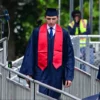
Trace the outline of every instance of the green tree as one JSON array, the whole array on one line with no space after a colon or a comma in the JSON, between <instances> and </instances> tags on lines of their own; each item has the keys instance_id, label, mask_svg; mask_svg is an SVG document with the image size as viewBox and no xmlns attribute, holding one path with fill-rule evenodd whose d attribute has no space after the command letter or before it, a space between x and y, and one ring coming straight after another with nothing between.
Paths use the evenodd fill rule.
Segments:
<instances>
[{"instance_id":1,"label":"green tree","mask_svg":"<svg viewBox=\"0 0 100 100\"><path fill-rule=\"evenodd\" d=\"M25 49L27 45L27 43L32 32L34 28L45 22L44 17L46 16L44 16L46 8L49 7L57 8L58 10L58 1L56 0L21 0L0 0L0 4L4 6L4 7L8 9L10 16L10 23L11 33L9 42L8 46L9 45L8 51L9 55L9 60L16 59L16 57L20 57L21 56L25 53ZM70 21L69 10L69 1L71 0L65 1L67 0L61 0L61 26L67 29L67 26ZM98 17L99 15L98 6L97 6L99 2L98 3L98 0L94 2L93 11L93 33L96 34L98 33ZM85 0L84 2L84 6L83 10L84 14L84 18L89 18L89 1ZM74 9L79 9L79 0L75 0L74 3ZM40 19L40 21L41 22L42 20L42 23L38 23ZM7 29L4 30L7 32Z\"/></svg>"}]
</instances>

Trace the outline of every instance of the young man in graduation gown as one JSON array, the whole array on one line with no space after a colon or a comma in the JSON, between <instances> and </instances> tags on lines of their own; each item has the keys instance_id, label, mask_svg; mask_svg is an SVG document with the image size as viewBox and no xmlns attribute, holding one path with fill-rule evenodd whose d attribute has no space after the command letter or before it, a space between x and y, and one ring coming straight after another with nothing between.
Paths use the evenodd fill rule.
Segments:
<instances>
[{"instance_id":1,"label":"young man in graduation gown","mask_svg":"<svg viewBox=\"0 0 100 100\"><path fill-rule=\"evenodd\" d=\"M52 8L48 8L46 11L45 15L46 23L39 27L33 30L32 35L30 38L25 55L23 61L20 71L20 72L33 78L34 79L49 85L58 89L62 89L62 82L64 79L65 86L67 87L71 86L72 81L74 77L74 55L73 48L70 37L67 31L62 28L57 24L56 24L58 20L58 13L56 9ZM39 90L42 93L54 98L58 99L60 96L60 94L58 93L43 87L40 87Z\"/></svg>"}]
</instances>

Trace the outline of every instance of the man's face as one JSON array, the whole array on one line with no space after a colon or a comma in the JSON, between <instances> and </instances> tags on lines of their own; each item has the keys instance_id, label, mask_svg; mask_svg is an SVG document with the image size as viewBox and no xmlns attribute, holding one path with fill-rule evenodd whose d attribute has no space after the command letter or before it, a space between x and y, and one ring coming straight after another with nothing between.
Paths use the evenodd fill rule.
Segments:
<instances>
[{"instance_id":1,"label":"man's face","mask_svg":"<svg viewBox=\"0 0 100 100\"><path fill-rule=\"evenodd\" d=\"M47 16L45 17L47 24L51 27L53 27L57 22L58 21L58 17L56 16Z\"/></svg>"},{"instance_id":2,"label":"man's face","mask_svg":"<svg viewBox=\"0 0 100 100\"><path fill-rule=\"evenodd\" d=\"M75 16L75 19L74 17L75 22L79 22L80 18L80 16Z\"/></svg>"}]
</instances>

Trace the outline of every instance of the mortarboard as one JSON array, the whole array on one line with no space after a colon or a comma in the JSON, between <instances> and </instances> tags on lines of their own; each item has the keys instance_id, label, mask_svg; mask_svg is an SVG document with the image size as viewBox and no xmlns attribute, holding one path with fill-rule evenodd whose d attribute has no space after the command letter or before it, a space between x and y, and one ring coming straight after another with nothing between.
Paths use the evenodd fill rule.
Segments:
<instances>
[{"instance_id":1,"label":"mortarboard","mask_svg":"<svg viewBox=\"0 0 100 100\"><path fill-rule=\"evenodd\" d=\"M47 8L45 15L46 16L58 16L58 12L57 9L53 8Z\"/></svg>"}]
</instances>

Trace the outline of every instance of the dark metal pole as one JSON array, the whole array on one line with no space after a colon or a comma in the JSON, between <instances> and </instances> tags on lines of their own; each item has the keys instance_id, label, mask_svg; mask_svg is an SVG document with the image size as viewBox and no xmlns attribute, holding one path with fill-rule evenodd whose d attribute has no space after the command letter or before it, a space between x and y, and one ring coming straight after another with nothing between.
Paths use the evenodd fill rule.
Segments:
<instances>
[{"instance_id":1,"label":"dark metal pole","mask_svg":"<svg viewBox=\"0 0 100 100\"><path fill-rule=\"evenodd\" d=\"M60 24L60 19L61 21L60 17L61 13L60 15L61 9L61 0L58 0L58 14L59 12L58 19L59 17L58 22L59 26Z\"/></svg>"},{"instance_id":2,"label":"dark metal pole","mask_svg":"<svg viewBox=\"0 0 100 100\"><path fill-rule=\"evenodd\" d=\"M99 1L99 36L100 34L100 0Z\"/></svg>"},{"instance_id":3,"label":"dark metal pole","mask_svg":"<svg viewBox=\"0 0 100 100\"><path fill-rule=\"evenodd\" d=\"M0 21L0 39L4 37L4 22L1 18Z\"/></svg>"},{"instance_id":4,"label":"dark metal pole","mask_svg":"<svg viewBox=\"0 0 100 100\"><path fill-rule=\"evenodd\" d=\"M74 8L74 0L70 0L70 21L72 21L72 19L71 14Z\"/></svg>"},{"instance_id":5,"label":"dark metal pole","mask_svg":"<svg viewBox=\"0 0 100 100\"><path fill-rule=\"evenodd\" d=\"M2 38L4 38L4 21L2 21Z\"/></svg>"},{"instance_id":6,"label":"dark metal pole","mask_svg":"<svg viewBox=\"0 0 100 100\"><path fill-rule=\"evenodd\" d=\"M79 0L79 4L81 13L81 17L83 18L83 0Z\"/></svg>"},{"instance_id":7,"label":"dark metal pole","mask_svg":"<svg viewBox=\"0 0 100 100\"><path fill-rule=\"evenodd\" d=\"M0 18L0 40L2 37L2 20Z\"/></svg>"},{"instance_id":8,"label":"dark metal pole","mask_svg":"<svg viewBox=\"0 0 100 100\"><path fill-rule=\"evenodd\" d=\"M89 17L90 29L92 35L93 33L93 0L89 0Z\"/></svg>"}]
</instances>

